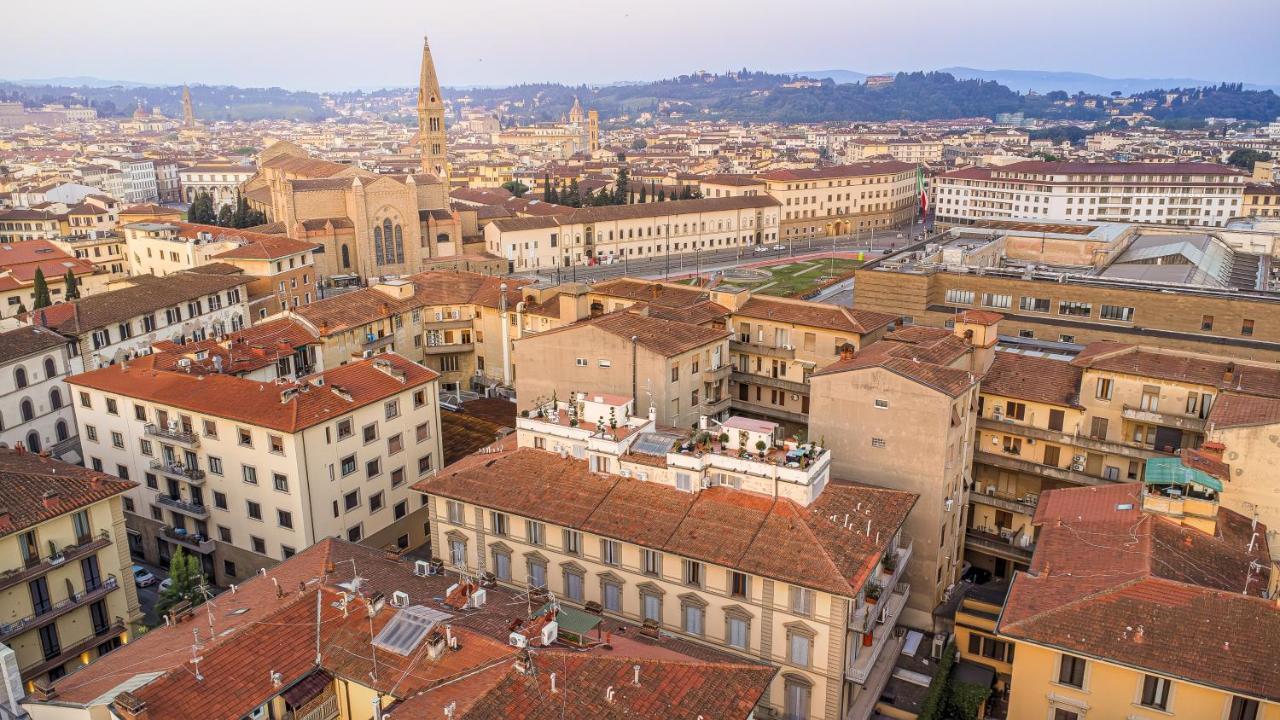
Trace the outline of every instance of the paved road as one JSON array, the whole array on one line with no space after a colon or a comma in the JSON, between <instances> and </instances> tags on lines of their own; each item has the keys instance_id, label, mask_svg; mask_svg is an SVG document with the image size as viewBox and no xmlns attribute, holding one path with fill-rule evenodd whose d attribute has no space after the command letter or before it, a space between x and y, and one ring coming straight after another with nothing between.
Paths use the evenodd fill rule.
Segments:
<instances>
[{"instance_id":1,"label":"paved road","mask_svg":"<svg viewBox=\"0 0 1280 720\"><path fill-rule=\"evenodd\" d=\"M800 239L776 243L781 251L764 253L748 248L744 251L737 248L682 253L670 256L632 260L628 258L614 264L585 267L543 269L534 273L521 273L514 276L534 279L550 279L562 281L593 281L625 276L649 279L678 278L735 267L739 265L783 258L825 255L834 252L849 252L864 251L872 254L910 244L911 238L923 230L919 224L904 228L830 238Z\"/></svg>"},{"instance_id":2,"label":"paved road","mask_svg":"<svg viewBox=\"0 0 1280 720\"><path fill-rule=\"evenodd\" d=\"M147 587L137 587L140 608L144 614L144 623L150 627L154 627L162 622L159 617L155 614L154 610L159 598L159 584L168 577L167 570L135 559L132 564L139 565L150 571L156 578L157 582ZM132 581L132 570L129 570L129 580Z\"/></svg>"}]
</instances>

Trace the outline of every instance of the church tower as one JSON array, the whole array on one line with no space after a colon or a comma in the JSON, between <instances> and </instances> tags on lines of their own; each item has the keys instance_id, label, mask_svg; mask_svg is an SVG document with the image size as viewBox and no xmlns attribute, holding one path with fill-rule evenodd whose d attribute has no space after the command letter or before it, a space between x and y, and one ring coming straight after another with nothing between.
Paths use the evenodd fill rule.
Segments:
<instances>
[{"instance_id":1,"label":"church tower","mask_svg":"<svg viewBox=\"0 0 1280 720\"><path fill-rule=\"evenodd\" d=\"M588 140L587 145L589 152L594 153L600 150L599 133L599 116L597 110L591 109L588 114L587 136Z\"/></svg>"},{"instance_id":2,"label":"church tower","mask_svg":"<svg viewBox=\"0 0 1280 720\"><path fill-rule=\"evenodd\" d=\"M447 194L449 170L444 119L444 104L427 38L424 35L424 42L420 73L420 84L418 100L419 140L422 171L436 174L446 185Z\"/></svg>"},{"instance_id":3,"label":"church tower","mask_svg":"<svg viewBox=\"0 0 1280 720\"><path fill-rule=\"evenodd\" d=\"M190 91L188 86L184 85L182 97L183 128L195 128L195 123L193 109Z\"/></svg>"}]
</instances>

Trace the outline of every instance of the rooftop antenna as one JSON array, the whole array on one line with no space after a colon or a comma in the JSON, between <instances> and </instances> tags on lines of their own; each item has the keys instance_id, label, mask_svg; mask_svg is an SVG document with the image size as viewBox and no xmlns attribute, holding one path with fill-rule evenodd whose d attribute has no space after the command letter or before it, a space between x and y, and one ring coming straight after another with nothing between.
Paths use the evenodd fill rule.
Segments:
<instances>
[{"instance_id":1,"label":"rooftop antenna","mask_svg":"<svg viewBox=\"0 0 1280 720\"><path fill-rule=\"evenodd\" d=\"M322 658L321 653L321 615L322 595L319 584L316 591L316 608L315 643L316 647L315 662L317 666L321 665Z\"/></svg>"},{"instance_id":2,"label":"rooftop antenna","mask_svg":"<svg viewBox=\"0 0 1280 720\"><path fill-rule=\"evenodd\" d=\"M199 667L199 663L203 660L203 656L197 654L197 645L192 645L192 656L191 661L195 667L194 676L197 681L203 681L204 677L200 671Z\"/></svg>"}]
</instances>

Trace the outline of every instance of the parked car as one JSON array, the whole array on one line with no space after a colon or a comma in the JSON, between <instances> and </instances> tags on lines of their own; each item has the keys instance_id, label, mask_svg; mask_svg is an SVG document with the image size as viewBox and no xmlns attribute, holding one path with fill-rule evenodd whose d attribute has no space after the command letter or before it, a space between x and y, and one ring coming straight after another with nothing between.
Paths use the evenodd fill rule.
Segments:
<instances>
[{"instance_id":1,"label":"parked car","mask_svg":"<svg viewBox=\"0 0 1280 720\"><path fill-rule=\"evenodd\" d=\"M754 252L759 253L767 253L783 251L783 246L779 244L772 245L757 245Z\"/></svg>"},{"instance_id":2,"label":"parked car","mask_svg":"<svg viewBox=\"0 0 1280 720\"><path fill-rule=\"evenodd\" d=\"M132 570L137 587L147 587L156 583L158 579L146 569L138 565L133 565Z\"/></svg>"},{"instance_id":3,"label":"parked car","mask_svg":"<svg viewBox=\"0 0 1280 720\"><path fill-rule=\"evenodd\" d=\"M162 593L168 589L172 584L172 578L166 578L161 581L157 589Z\"/></svg>"}]
</instances>

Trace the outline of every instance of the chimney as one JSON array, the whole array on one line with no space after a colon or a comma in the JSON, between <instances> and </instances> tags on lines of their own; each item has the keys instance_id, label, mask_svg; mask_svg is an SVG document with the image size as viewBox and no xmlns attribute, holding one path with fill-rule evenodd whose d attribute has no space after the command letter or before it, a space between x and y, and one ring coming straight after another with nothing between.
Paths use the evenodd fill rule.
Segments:
<instances>
[{"instance_id":1,"label":"chimney","mask_svg":"<svg viewBox=\"0 0 1280 720\"><path fill-rule=\"evenodd\" d=\"M651 298L656 299L661 295L662 287L660 283L655 283L650 286L650 290Z\"/></svg>"},{"instance_id":2,"label":"chimney","mask_svg":"<svg viewBox=\"0 0 1280 720\"><path fill-rule=\"evenodd\" d=\"M1235 362L1229 362L1224 370L1222 382L1229 386L1233 383L1236 367Z\"/></svg>"},{"instance_id":3,"label":"chimney","mask_svg":"<svg viewBox=\"0 0 1280 720\"><path fill-rule=\"evenodd\" d=\"M115 697L113 704L117 713L124 720L143 720L147 715L147 707L146 702L129 691L124 691Z\"/></svg>"},{"instance_id":4,"label":"chimney","mask_svg":"<svg viewBox=\"0 0 1280 720\"><path fill-rule=\"evenodd\" d=\"M33 682L33 691L29 694L34 700L42 702L48 702L53 700L57 695L57 691L51 681L42 678Z\"/></svg>"},{"instance_id":5,"label":"chimney","mask_svg":"<svg viewBox=\"0 0 1280 720\"><path fill-rule=\"evenodd\" d=\"M845 343L840 346L839 350L840 360L845 361L851 360L855 357L856 351L854 345L850 343Z\"/></svg>"},{"instance_id":6,"label":"chimney","mask_svg":"<svg viewBox=\"0 0 1280 720\"><path fill-rule=\"evenodd\" d=\"M42 496L42 502L44 507L49 510L55 509L58 503L59 495L57 491L51 489L45 491Z\"/></svg>"},{"instance_id":7,"label":"chimney","mask_svg":"<svg viewBox=\"0 0 1280 720\"><path fill-rule=\"evenodd\" d=\"M1225 448L1223 443L1212 441L1207 441L1201 445L1200 450L1202 454L1215 460L1222 461Z\"/></svg>"}]
</instances>

